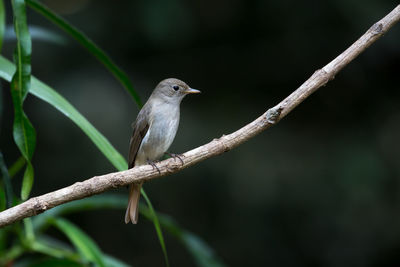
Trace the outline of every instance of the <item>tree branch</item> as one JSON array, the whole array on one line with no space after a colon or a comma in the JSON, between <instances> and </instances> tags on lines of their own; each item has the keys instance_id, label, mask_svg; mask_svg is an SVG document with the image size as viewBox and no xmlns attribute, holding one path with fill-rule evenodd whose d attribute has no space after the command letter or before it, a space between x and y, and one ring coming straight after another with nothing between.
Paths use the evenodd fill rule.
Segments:
<instances>
[{"instance_id":1,"label":"tree branch","mask_svg":"<svg viewBox=\"0 0 400 267\"><path fill-rule=\"evenodd\" d=\"M32 198L18 205L1 212L0 215L0 227L10 224L27 217L33 216L64 203L98 194L113 188L124 186L135 182L146 181L174 173L206 159L226 152L239 145L270 127L278 122L297 106L314 92L329 81L333 79L338 72L384 34L395 24L400 20L400 4L395 9L374 25L352 45L332 61L321 69L317 70L313 75L296 90L285 99L252 122L232 133L213 140L209 143L189 151L183 154L184 164L171 158L163 161L157 164L160 173L150 165L139 166L129 170L97 176L61 189L48 193L44 195Z\"/></svg>"}]
</instances>

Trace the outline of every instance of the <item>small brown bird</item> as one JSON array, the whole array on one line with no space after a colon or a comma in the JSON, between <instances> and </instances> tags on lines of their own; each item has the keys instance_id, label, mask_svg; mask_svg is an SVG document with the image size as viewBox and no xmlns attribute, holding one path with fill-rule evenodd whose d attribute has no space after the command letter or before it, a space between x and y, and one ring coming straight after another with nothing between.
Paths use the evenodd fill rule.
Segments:
<instances>
[{"instance_id":1,"label":"small brown bird","mask_svg":"<svg viewBox=\"0 0 400 267\"><path fill-rule=\"evenodd\" d=\"M178 128L180 116L180 104L182 100L187 94L196 93L200 93L200 91L189 87L185 82L174 78L170 78L162 81L158 84L151 95L148 100L140 111L133 125L133 133L130 142L130 147L128 165L129 169L141 165L150 164L154 166L154 161L160 158L168 149L172 143L176 134ZM141 188L143 183L135 183L130 186L129 193L129 201L125 216L125 223L131 222L136 225L138 218L138 206Z\"/></svg>"}]
</instances>

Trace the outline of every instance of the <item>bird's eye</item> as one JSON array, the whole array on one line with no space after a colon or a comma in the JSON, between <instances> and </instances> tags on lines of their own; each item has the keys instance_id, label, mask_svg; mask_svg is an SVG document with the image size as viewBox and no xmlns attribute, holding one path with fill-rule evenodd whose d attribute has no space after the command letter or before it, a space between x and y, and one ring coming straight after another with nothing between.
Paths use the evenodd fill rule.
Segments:
<instances>
[{"instance_id":1,"label":"bird's eye","mask_svg":"<svg viewBox=\"0 0 400 267\"><path fill-rule=\"evenodd\" d=\"M177 91L179 90L179 86L175 85L174 84L173 88L176 92Z\"/></svg>"}]
</instances>

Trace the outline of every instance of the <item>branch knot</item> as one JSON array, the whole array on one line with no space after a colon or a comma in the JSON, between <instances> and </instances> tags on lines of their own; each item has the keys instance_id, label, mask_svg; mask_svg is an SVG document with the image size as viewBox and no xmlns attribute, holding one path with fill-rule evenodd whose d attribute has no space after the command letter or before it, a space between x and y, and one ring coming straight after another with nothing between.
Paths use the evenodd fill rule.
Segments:
<instances>
[{"instance_id":1,"label":"branch knot","mask_svg":"<svg viewBox=\"0 0 400 267\"><path fill-rule=\"evenodd\" d=\"M266 119L267 123L274 124L278 122L281 113L284 108L280 105L269 109L266 113Z\"/></svg>"},{"instance_id":2,"label":"branch knot","mask_svg":"<svg viewBox=\"0 0 400 267\"><path fill-rule=\"evenodd\" d=\"M383 26L382 23L378 23L380 22L376 23L372 26L371 27L369 30L372 34L372 35L376 35L381 34L383 30Z\"/></svg>"},{"instance_id":3,"label":"branch knot","mask_svg":"<svg viewBox=\"0 0 400 267\"><path fill-rule=\"evenodd\" d=\"M35 203L34 206L33 211L35 215L42 213L48 209L48 204L45 202L41 202L38 198L35 198L31 200L36 202Z\"/></svg>"}]
</instances>

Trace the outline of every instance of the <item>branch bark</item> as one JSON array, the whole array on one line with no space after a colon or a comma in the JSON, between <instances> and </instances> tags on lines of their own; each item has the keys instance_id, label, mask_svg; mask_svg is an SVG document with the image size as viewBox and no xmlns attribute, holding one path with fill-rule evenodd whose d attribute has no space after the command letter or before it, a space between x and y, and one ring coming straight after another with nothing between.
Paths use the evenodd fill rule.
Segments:
<instances>
[{"instance_id":1,"label":"branch bark","mask_svg":"<svg viewBox=\"0 0 400 267\"><path fill-rule=\"evenodd\" d=\"M157 164L160 173L150 165L140 166L126 171L116 172L94 177L61 189L36 197L34 197L16 206L0 212L0 227L13 223L24 218L36 215L54 207L75 200L80 199L104 192L110 189L126 185L137 182L146 181L174 173L206 159L223 153L232 149L265 130L278 122L309 96L318 89L334 78L336 74L390 29L395 24L400 20L400 5L399 5L383 18L372 26L369 30L347 49L337 57L321 69L317 70L313 75L291 94L277 105L269 110L252 122L232 133L213 140L209 143L189 151L183 154L184 164L171 158L163 161Z\"/></svg>"}]
</instances>

